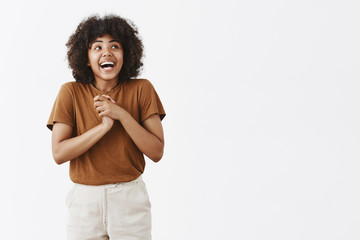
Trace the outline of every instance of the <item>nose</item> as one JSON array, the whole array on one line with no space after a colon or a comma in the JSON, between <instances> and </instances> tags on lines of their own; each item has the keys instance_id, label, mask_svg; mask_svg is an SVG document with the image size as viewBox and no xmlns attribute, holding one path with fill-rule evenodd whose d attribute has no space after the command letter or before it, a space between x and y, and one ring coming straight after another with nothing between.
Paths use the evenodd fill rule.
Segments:
<instances>
[{"instance_id":1,"label":"nose","mask_svg":"<svg viewBox=\"0 0 360 240\"><path fill-rule=\"evenodd\" d=\"M112 56L112 54L108 51L107 51L103 53L103 57L110 56Z\"/></svg>"},{"instance_id":2,"label":"nose","mask_svg":"<svg viewBox=\"0 0 360 240\"><path fill-rule=\"evenodd\" d=\"M103 57L110 56L112 56L111 51L107 48L104 49Z\"/></svg>"}]
</instances>

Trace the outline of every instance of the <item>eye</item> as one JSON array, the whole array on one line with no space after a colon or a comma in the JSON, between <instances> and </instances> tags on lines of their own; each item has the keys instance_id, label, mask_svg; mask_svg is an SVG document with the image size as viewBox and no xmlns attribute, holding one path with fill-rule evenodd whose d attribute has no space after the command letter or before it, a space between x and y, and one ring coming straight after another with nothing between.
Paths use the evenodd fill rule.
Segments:
<instances>
[{"instance_id":1,"label":"eye","mask_svg":"<svg viewBox=\"0 0 360 240\"><path fill-rule=\"evenodd\" d=\"M113 45L112 48L114 49L118 49L120 48L116 45Z\"/></svg>"},{"instance_id":2,"label":"eye","mask_svg":"<svg viewBox=\"0 0 360 240\"><path fill-rule=\"evenodd\" d=\"M96 46L95 45L94 50L100 50L102 48L100 46Z\"/></svg>"}]
</instances>

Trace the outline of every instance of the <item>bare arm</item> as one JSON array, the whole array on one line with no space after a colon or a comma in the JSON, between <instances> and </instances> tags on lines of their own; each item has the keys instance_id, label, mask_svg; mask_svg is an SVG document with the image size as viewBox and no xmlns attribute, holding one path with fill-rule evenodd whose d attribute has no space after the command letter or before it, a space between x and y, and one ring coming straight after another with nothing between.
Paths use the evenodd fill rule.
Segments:
<instances>
[{"instance_id":1,"label":"bare arm","mask_svg":"<svg viewBox=\"0 0 360 240\"><path fill-rule=\"evenodd\" d=\"M123 110L125 111L120 115L120 121L127 132L136 145L140 150L142 152L151 159L155 162L157 162L161 159L163 155L164 145L164 141L163 130L159 115L155 114L151 116L144 121L142 127L127 111Z\"/></svg>"},{"instance_id":2,"label":"bare arm","mask_svg":"<svg viewBox=\"0 0 360 240\"><path fill-rule=\"evenodd\" d=\"M55 123L52 130L52 152L54 160L57 164L61 164L66 162L79 156L84 153L88 150L106 134L111 128L113 124L113 120L111 118L105 117L102 123L84 133L84 134L74 137L72 137L73 128L67 124L61 123Z\"/></svg>"},{"instance_id":3,"label":"bare arm","mask_svg":"<svg viewBox=\"0 0 360 240\"><path fill-rule=\"evenodd\" d=\"M155 162L157 162L161 159L163 155L164 145L164 139L163 130L160 118L157 114L152 115L148 118L140 125L127 111L111 101L107 98L103 96L98 96L94 98L95 102L94 105L95 107L101 117L106 116L113 118L111 119L119 120L126 131L141 152Z\"/></svg>"}]
</instances>

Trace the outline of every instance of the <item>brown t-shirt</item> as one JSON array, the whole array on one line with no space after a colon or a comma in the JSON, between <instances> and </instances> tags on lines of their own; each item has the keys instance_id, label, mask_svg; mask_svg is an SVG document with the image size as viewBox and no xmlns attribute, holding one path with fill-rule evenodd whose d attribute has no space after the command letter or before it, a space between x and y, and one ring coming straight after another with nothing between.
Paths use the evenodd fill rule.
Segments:
<instances>
[{"instance_id":1,"label":"brown t-shirt","mask_svg":"<svg viewBox=\"0 0 360 240\"><path fill-rule=\"evenodd\" d=\"M159 114L161 120L166 116L161 102L152 84L147 79L132 79L119 83L113 90L106 92L97 89L91 84L83 84L76 82L69 82L62 85L53 107L47 126L51 131L53 126L56 122L68 124L73 128L73 137L80 135L101 123L102 121L94 107L94 96L104 94L109 95L120 106L129 112L133 118L141 124L145 120L150 116L154 114ZM113 183L130 181L135 179L143 173L145 166L145 162L143 154L136 146L119 121L116 120L111 130L92 147L86 152L80 156L70 161L70 177L73 182L82 184L93 185L99 185Z\"/></svg>"}]
</instances>

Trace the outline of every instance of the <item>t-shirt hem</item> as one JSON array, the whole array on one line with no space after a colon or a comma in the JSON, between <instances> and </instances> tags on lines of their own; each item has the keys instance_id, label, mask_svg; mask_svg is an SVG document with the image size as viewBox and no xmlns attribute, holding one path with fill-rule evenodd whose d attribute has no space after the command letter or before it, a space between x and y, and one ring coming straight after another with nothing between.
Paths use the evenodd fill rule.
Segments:
<instances>
[{"instance_id":1,"label":"t-shirt hem","mask_svg":"<svg viewBox=\"0 0 360 240\"><path fill-rule=\"evenodd\" d=\"M134 180L141 176L142 174L140 171L137 175L127 176L129 177L125 179L127 180L112 180L104 180L99 182L89 181L78 179L70 178L70 180L74 183L86 185L91 185L96 186L100 185L113 184L124 182L129 182Z\"/></svg>"}]
</instances>

